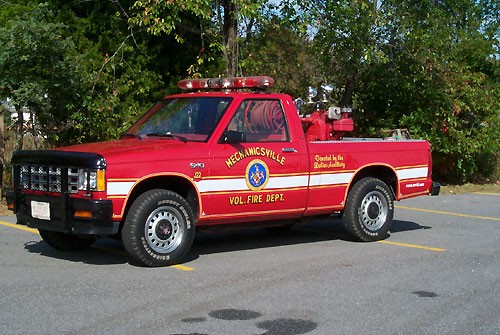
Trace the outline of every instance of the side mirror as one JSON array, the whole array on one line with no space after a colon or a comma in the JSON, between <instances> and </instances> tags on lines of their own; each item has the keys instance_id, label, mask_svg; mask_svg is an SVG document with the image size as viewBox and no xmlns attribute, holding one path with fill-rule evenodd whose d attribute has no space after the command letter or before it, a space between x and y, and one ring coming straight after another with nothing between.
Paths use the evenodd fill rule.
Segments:
<instances>
[{"instance_id":1,"label":"side mirror","mask_svg":"<svg viewBox=\"0 0 500 335\"><path fill-rule=\"evenodd\" d=\"M229 130L224 134L224 138L223 142L228 143L237 143L246 142L246 137L244 133L242 132L237 131L233 131Z\"/></svg>"}]
</instances>

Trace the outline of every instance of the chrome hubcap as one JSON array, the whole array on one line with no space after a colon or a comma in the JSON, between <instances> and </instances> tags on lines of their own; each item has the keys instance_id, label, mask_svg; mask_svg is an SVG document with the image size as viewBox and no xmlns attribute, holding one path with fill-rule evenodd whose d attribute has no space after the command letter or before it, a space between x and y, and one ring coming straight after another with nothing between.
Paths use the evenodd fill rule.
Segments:
<instances>
[{"instance_id":1,"label":"chrome hubcap","mask_svg":"<svg viewBox=\"0 0 500 335\"><path fill-rule=\"evenodd\" d=\"M156 209L150 214L146 222L145 229L145 235L148 245L155 251L159 253L168 253L176 249L181 242L184 234L183 227L181 220L182 216L175 208L168 206L164 206Z\"/></svg>"},{"instance_id":2,"label":"chrome hubcap","mask_svg":"<svg viewBox=\"0 0 500 335\"><path fill-rule=\"evenodd\" d=\"M370 231L377 231L383 226L386 221L388 213L388 203L386 199L383 194L377 191L372 191L367 194L363 199L361 205L361 215L360 219L364 227Z\"/></svg>"}]
</instances>

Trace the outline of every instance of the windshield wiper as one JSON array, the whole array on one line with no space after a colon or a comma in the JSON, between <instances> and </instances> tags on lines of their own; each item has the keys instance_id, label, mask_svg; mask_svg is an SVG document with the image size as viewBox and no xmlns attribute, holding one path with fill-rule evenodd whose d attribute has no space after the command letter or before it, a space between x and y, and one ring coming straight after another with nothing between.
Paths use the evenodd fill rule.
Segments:
<instances>
[{"instance_id":1,"label":"windshield wiper","mask_svg":"<svg viewBox=\"0 0 500 335\"><path fill-rule=\"evenodd\" d=\"M150 133L141 135L140 136L141 139L147 137L153 136L158 137L166 137L176 139L182 141L183 143L187 143L188 142L187 138L179 135L167 133Z\"/></svg>"},{"instance_id":2,"label":"windshield wiper","mask_svg":"<svg viewBox=\"0 0 500 335\"><path fill-rule=\"evenodd\" d=\"M141 139L140 138L140 135L138 135L131 133L127 133L123 134L120 138L128 138L132 137Z\"/></svg>"}]
</instances>

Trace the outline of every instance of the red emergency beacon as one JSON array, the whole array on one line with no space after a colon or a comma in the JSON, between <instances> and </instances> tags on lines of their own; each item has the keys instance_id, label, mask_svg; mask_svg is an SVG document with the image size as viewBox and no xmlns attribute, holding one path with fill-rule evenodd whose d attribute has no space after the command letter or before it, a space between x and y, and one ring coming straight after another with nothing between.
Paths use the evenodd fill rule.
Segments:
<instances>
[{"instance_id":1,"label":"red emergency beacon","mask_svg":"<svg viewBox=\"0 0 500 335\"><path fill-rule=\"evenodd\" d=\"M215 90L226 90L249 89L260 89L264 90L274 85L274 79L267 76L255 76L253 77L241 77L219 78L184 79L178 82L178 87L183 90L204 90L208 89Z\"/></svg>"}]
</instances>

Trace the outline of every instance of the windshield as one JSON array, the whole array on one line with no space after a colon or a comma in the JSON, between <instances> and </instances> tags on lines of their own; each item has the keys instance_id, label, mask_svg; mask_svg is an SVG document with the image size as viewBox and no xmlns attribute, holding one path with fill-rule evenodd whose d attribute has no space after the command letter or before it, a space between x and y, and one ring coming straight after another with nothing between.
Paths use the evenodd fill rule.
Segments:
<instances>
[{"instance_id":1,"label":"windshield","mask_svg":"<svg viewBox=\"0 0 500 335\"><path fill-rule=\"evenodd\" d=\"M184 98L167 99L155 106L130 128L126 135L139 137L156 136L175 138L192 141L206 141L212 133L229 105L231 98L225 97L188 97Z\"/></svg>"}]
</instances>

